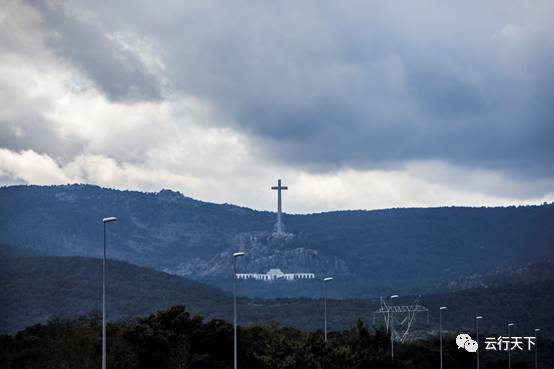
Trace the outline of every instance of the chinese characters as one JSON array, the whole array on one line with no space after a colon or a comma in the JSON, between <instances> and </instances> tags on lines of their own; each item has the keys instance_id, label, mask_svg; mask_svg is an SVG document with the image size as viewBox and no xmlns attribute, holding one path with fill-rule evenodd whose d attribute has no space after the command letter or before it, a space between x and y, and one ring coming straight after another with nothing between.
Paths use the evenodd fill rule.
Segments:
<instances>
[{"instance_id":1,"label":"chinese characters","mask_svg":"<svg viewBox=\"0 0 554 369\"><path fill-rule=\"evenodd\" d=\"M516 351L531 350L536 344L536 337L515 337L517 336L510 337L504 336L496 337L486 337L485 344L485 350L502 351Z\"/></svg>"}]
</instances>

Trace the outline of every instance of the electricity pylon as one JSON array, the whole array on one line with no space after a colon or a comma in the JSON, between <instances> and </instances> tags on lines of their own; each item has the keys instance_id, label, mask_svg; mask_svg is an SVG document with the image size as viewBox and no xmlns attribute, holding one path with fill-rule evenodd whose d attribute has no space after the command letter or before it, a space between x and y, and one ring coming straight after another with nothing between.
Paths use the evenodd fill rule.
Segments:
<instances>
[{"instance_id":1,"label":"electricity pylon","mask_svg":"<svg viewBox=\"0 0 554 369\"><path fill-rule=\"evenodd\" d=\"M409 336L410 330L418 313L427 313L427 322L429 322L429 309L420 304L420 297L416 298L414 302L410 305L393 305L389 303L382 297L380 299L381 303L381 307L373 313L373 322L375 325L376 315L382 315L385 321L387 331L391 330L391 336L393 340L400 342L405 342Z\"/></svg>"}]
</instances>

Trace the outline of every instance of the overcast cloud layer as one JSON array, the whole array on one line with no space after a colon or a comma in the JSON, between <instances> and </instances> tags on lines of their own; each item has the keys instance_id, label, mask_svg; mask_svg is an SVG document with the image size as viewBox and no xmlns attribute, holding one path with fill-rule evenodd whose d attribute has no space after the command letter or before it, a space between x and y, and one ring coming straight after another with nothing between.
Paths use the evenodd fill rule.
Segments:
<instances>
[{"instance_id":1,"label":"overcast cloud layer","mask_svg":"<svg viewBox=\"0 0 554 369\"><path fill-rule=\"evenodd\" d=\"M397 206L500 205L554 201L554 3L550 1L467 1L454 4L441 1L347 1L343 2L299 1L258 2L244 1L157 2L147 1L5 1L0 11L0 183L48 184L83 182L112 187L156 191L168 187L203 200L232 203L273 210L275 199L269 188L279 176L291 187L284 200L287 211L304 212L353 208L377 208Z\"/></svg>"}]
</instances>

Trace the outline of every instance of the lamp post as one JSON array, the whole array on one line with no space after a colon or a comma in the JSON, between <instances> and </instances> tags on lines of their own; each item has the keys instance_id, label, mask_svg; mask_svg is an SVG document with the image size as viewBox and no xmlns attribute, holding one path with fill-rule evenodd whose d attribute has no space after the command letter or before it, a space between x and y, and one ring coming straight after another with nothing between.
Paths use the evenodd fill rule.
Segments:
<instances>
[{"instance_id":1,"label":"lamp post","mask_svg":"<svg viewBox=\"0 0 554 369\"><path fill-rule=\"evenodd\" d=\"M443 353L442 334L442 311L447 309L447 307L445 306L443 306L439 308L439 330L440 350L440 369L443 369Z\"/></svg>"},{"instance_id":2,"label":"lamp post","mask_svg":"<svg viewBox=\"0 0 554 369\"><path fill-rule=\"evenodd\" d=\"M333 277L326 277L323 279L324 283L324 341L327 342L327 283L333 280Z\"/></svg>"},{"instance_id":3,"label":"lamp post","mask_svg":"<svg viewBox=\"0 0 554 369\"><path fill-rule=\"evenodd\" d=\"M394 358L394 313L390 314L389 312L390 316L390 329L391 349L391 358ZM399 297L399 295L391 295L390 298L391 300L395 299ZM390 310L390 305L389 308Z\"/></svg>"},{"instance_id":4,"label":"lamp post","mask_svg":"<svg viewBox=\"0 0 554 369\"><path fill-rule=\"evenodd\" d=\"M509 323L508 326L508 335L509 339L508 344L508 368L511 369L511 344L510 346L511 340L511 327L515 325L514 323Z\"/></svg>"},{"instance_id":5,"label":"lamp post","mask_svg":"<svg viewBox=\"0 0 554 369\"><path fill-rule=\"evenodd\" d=\"M236 282L237 276L236 278L237 270L237 258L245 255L245 252L234 252L233 255L233 303L234 325L234 369L237 369L237 313Z\"/></svg>"},{"instance_id":6,"label":"lamp post","mask_svg":"<svg viewBox=\"0 0 554 369\"><path fill-rule=\"evenodd\" d=\"M477 316L475 317L476 335L476 341L479 342L479 320L483 319L483 316ZM477 369L479 369L480 365L479 352L479 346L477 349L476 355Z\"/></svg>"},{"instance_id":7,"label":"lamp post","mask_svg":"<svg viewBox=\"0 0 554 369\"><path fill-rule=\"evenodd\" d=\"M102 369L106 369L107 365L106 338L106 224L117 220L117 217L108 217L102 219L103 225L103 253L102 276L103 280L102 289Z\"/></svg>"},{"instance_id":8,"label":"lamp post","mask_svg":"<svg viewBox=\"0 0 554 369\"><path fill-rule=\"evenodd\" d=\"M534 337L536 338L535 351L535 369L538 369L538 337ZM536 328L535 330L534 328L535 336L537 336L538 332L542 331L540 330L542 329Z\"/></svg>"}]
</instances>

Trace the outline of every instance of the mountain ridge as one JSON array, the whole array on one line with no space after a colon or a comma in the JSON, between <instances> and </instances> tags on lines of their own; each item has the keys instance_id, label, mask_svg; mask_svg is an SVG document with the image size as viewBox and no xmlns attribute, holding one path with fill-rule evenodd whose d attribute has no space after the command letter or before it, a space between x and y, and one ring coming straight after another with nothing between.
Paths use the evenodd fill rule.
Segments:
<instances>
[{"instance_id":1,"label":"mountain ridge","mask_svg":"<svg viewBox=\"0 0 554 369\"><path fill-rule=\"evenodd\" d=\"M247 265L250 269L242 272L263 272L271 263L298 268L311 268L320 265L330 270L318 270L319 276L323 273L349 276L336 279L337 284L342 284L343 297L377 296L384 288L404 293L425 293L440 290L449 284L475 274L482 275L498 269L554 257L554 204L501 207L477 207L403 208L376 210L355 210L296 215L286 213L284 221L293 238L267 243L241 243L241 238L254 237L261 232L269 236L275 221L275 214L227 204L217 204L199 201L170 190L153 193L107 189L90 185L69 185L65 186L12 186L0 188L0 243L37 249L44 255L97 257L101 255L102 233L101 218L116 215L119 221L108 226L108 257L135 264L179 273L179 266L189 264L187 276L220 286L224 284L220 276L228 272L229 262L224 256L242 247L249 249L252 258L261 262ZM256 297L301 296L305 289L299 284L285 290L260 288ZM202 271L213 271L211 275L202 275ZM316 261L310 261L310 255L317 255ZM311 272L311 270L292 270L296 272ZM198 263L202 270L193 268Z\"/></svg>"},{"instance_id":2,"label":"mountain ridge","mask_svg":"<svg viewBox=\"0 0 554 369\"><path fill-rule=\"evenodd\" d=\"M263 213L269 213L276 217L276 212L274 211L254 208L226 202L221 203L217 202L203 200L188 196L180 191L167 188L164 188L158 191L146 191L135 189L123 189L111 187L104 187L99 185L84 183L70 183L66 184L47 185L25 184L0 185L0 191L6 189L16 189L21 188L30 189L35 188L39 189L50 188L58 189L69 188L85 188L126 193L131 193L147 195L157 195L163 197L169 202L183 199L202 204L237 208L237 210L244 210ZM480 206L458 205L431 206L427 207L421 206L397 207L390 207L370 209L359 208L321 211L296 213L283 211L283 215L298 216L323 215L340 213L377 212L396 210L415 210L452 208L459 209L496 209L519 208L550 206L554 206L554 203L543 202L539 204L527 204L495 205L491 206L485 205ZM71 196L66 200L71 201Z\"/></svg>"}]
</instances>

